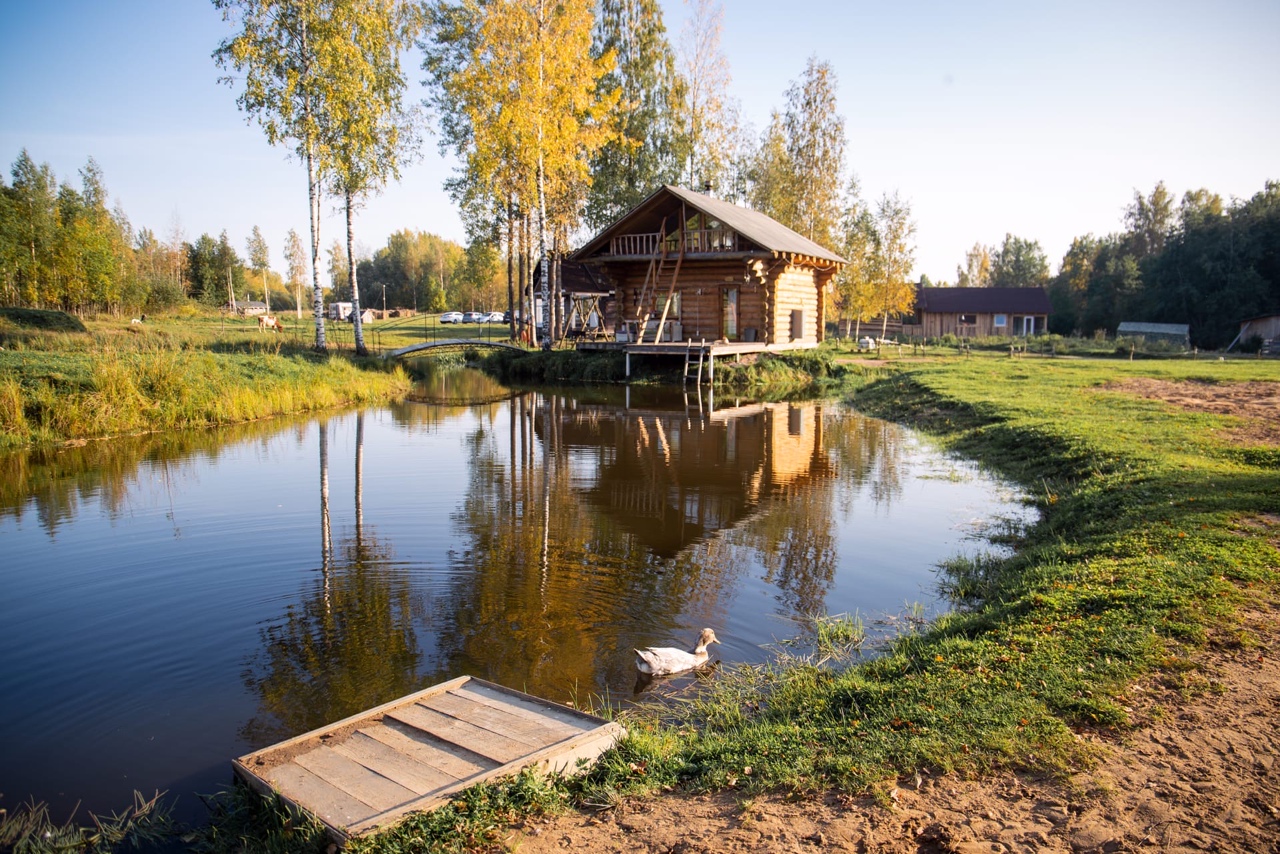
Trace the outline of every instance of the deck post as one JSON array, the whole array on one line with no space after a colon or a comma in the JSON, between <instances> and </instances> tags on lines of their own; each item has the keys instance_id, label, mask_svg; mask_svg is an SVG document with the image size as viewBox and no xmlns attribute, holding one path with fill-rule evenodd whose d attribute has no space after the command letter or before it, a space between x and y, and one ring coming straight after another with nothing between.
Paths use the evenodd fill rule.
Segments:
<instances>
[{"instance_id":1,"label":"deck post","mask_svg":"<svg viewBox=\"0 0 1280 854\"><path fill-rule=\"evenodd\" d=\"M629 349L625 351L625 376L628 380L631 374L630 353Z\"/></svg>"},{"instance_id":2,"label":"deck post","mask_svg":"<svg viewBox=\"0 0 1280 854\"><path fill-rule=\"evenodd\" d=\"M708 353L708 384L714 384L714 352L712 351Z\"/></svg>"}]
</instances>

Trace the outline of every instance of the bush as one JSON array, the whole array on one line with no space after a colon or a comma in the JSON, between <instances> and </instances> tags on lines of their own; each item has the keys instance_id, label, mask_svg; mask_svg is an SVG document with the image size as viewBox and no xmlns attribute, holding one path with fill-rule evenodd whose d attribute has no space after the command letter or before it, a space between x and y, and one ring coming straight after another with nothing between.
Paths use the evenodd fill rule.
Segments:
<instances>
[{"instance_id":1,"label":"bush","mask_svg":"<svg viewBox=\"0 0 1280 854\"><path fill-rule=\"evenodd\" d=\"M86 326L77 318L64 312L22 308L0 308L0 316L18 326L35 329L65 332L87 332Z\"/></svg>"}]
</instances>

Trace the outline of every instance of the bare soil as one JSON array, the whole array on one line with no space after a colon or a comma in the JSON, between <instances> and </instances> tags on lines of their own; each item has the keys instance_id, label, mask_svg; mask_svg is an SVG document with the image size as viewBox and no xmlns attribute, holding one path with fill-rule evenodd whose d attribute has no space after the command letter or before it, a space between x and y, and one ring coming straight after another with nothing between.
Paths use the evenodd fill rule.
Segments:
<instances>
[{"instance_id":1,"label":"bare soil","mask_svg":"<svg viewBox=\"0 0 1280 854\"><path fill-rule=\"evenodd\" d=\"M1150 399L1160 400L1195 411L1235 416L1241 419L1239 425L1229 430L1230 438L1240 444L1255 445L1280 445L1280 382L1261 382L1215 383L1191 381L1178 382L1151 378L1132 378L1106 386L1107 390L1121 391Z\"/></svg>"},{"instance_id":2,"label":"bare soil","mask_svg":"<svg viewBox=\"0 0 1280 854\"><path fill-rule=\"evenodd\" d=\"M1131 851L1280 853L1280 612L1276 602L1254 602L1240 615L1241 625L1222 632L1194 658L1194 667L1152 677L1130 687L1125 697L1134 726L1121 732L1078 732L1094 751L1096 764L1062 780L1006 772L974 779L924 773L909 780L886 781L878 797L840 794L745 796L731 791L699 796L675 795L625 802L615 808L593 813L575 812L513 828L506 845L522 854L572 851L677 853L778 851L931 852L1124 852ZM1238 439L1253 444L1280 444L1280 384L1248 383L1220 385L1140 379L1110 387L1204 411L1229 413L1243 418ZM1247 523L1280 547L1280 518L1260 515Z\"/></svg>"}]
</instances>

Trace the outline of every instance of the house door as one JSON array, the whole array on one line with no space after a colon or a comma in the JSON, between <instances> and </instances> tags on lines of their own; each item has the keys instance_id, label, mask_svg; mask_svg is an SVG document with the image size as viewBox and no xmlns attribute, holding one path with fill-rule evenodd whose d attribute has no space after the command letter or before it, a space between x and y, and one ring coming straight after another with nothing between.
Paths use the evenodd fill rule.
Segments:
<instances>
[{"instance_id":1,"label":"house door","mask_svg":"<svg viewBox=\"0 0 1280 854\"><path fill-rule=\"evenodd\" d=\"M722 289L722 328L724 338L728 340L738 340L738 315L739 289L735 287Z\"/></svg>"}]
</instances>

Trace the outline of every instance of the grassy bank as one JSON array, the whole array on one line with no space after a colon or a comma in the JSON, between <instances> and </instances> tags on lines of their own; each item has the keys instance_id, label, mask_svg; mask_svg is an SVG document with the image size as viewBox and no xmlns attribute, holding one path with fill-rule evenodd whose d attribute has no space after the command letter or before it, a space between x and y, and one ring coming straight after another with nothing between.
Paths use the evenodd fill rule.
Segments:
<instances>
[{"instance_id":1,"label":"grassy bank","mask_svg":"<svg viewBox=\"0 0 1280 854\"><path fill-rule=\"evenodd\" d=\"M143 325L117 320L89 321L83 330L49 323L45 317L0 317L0 451L23 446L61 443L152 431L228 424L283 414L382 401L405 393L410 385L403 371L373 359L359 360L340 350L328 355L315 353L301 326L282 335L258 332L254 324L211 316L190 315L148 319Z\"/></svg>"},{"instance_id":2,"label":"grassy bank","mask_svg":"<svg viewBox=\"0 0 1280 854\"><path fill-rule=\"evenodd\" d=\"M900 365L885 377L849 393L864 411L919 426L947 445L1023 484L1042 512L1034 527L1011 534L1012 556L948 563L940 578L957 603L952 612L927 625L905 618L902 632L874 661L832 664L832 648L812 657L782 657L767 666L727 668L678 703L625 713L629 737L583 779L544 781L531 776L475 789L436 813L413 818L394 831L350 845L356 851L476 850L497 843L506 823L527 813L615 804L622 798L678 789L806 792L832 788L885 794L896 778L1008 768L1060 773L1090 764L1079 730L1122 730L1132 725L1128 692L1135 679L1151 675L1188 694L1217 688L1194 664L1194 651L1208 644L1248 646L1258 643L1235 617L1243 603L1278 599L1280 466L1275 447L1253 447L1228 433L1233 418L1188 411L1124 391L1115 383L1139 376L1211 383L1280 380L1275 365L1255 362L1123 362L977 358ZM250 797L227 795L220 800L208 848L231 851L248 838L257 846L306 851L316 844L315 829L280 820L278 812ZM820 635L833 644L856 637L856 627L835 621Z\"/></svg>"}]
</instances>

